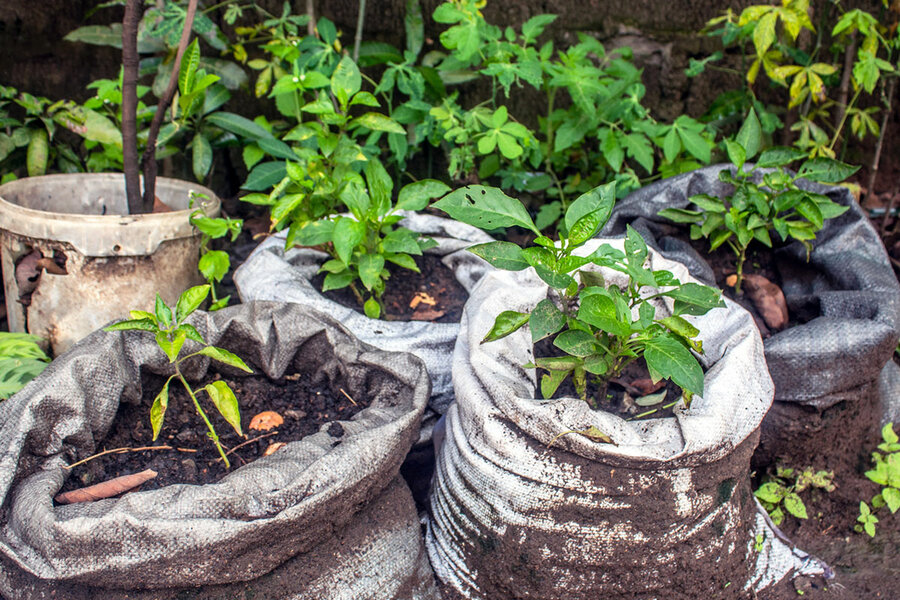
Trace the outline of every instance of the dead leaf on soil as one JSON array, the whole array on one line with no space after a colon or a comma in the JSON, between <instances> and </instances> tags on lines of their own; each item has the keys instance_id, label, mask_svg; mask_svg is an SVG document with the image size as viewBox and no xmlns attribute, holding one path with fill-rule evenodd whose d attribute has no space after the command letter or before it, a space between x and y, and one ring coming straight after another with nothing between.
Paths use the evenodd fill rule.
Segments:
<instances>
[{"instance_id":1,"label":"dead leaf on soil","mask_svg":"<svg viewBox=\"0 0 900 600\"><path fill-rule=\"evenodd\" d=\"M254 416L251 420L249 427L250 430L261 431L268 431L283 424L284 420L283 417L276 412L272 411L264 411Z\"/></svg>"},{"instance_id":2,"label":"dead leaf on soil","mask_svg":"<svg viewBox=\"0 0 900 600\"><path fill-rule=\"evenodd\" d=\"M761 275L749 274L743 277L742 287L748 299L753 303L766 325L772 330L782 330L788 325L788 310L783 292L780 287ZM733 286L736 282L736 275L731 275L725 280L728 285Z\"/></svg>"},{"instance_id":3,"label":"dead leaf on soil","mask_svg":"<svg viewBox=\"0 0 900 600\"><path fill-rule=\"evenodd\" d=\"M641 391L641 395L647 395L658 391L667 385L664 379L654 383L650 378L641 378L632 381L631 386Z\"/></svg>"},{"instance_id":4,"label":"dead leaf on soil","mask_svg":"<svg viewBox=\"0 0 900 600\"><path fill-rule=\"evenodd\" d=\"M156 477L158 472L149 469L138 473L118 477L83 488L59 494L55 497L56 503L65 504L93 501L113 497L138 487L147 481Z\"/></svg>"},{"instance_id":5,"label":"dead leaf on soil","mask_svg":"<svg viewBox=\"0 0 900 600\"><path fill-rule=\"evenodd\" d=\"M267 447L263 454L264 456L268 456L272 454L278 450L286 445L284 442L274 442Z\"/></svg>"},{"instance_id":6,"label":"dead leaf on soil","mask_svg":"<svg viewBox=\"0 0 900 600\"><path fill-rule=\"evenodd\" d=\"M410 308L415 310L422 304L429 306L435 306L437 302L432 296L425 292L420 291L413 297L409 304Z\"/></svg>"}]
</instances>

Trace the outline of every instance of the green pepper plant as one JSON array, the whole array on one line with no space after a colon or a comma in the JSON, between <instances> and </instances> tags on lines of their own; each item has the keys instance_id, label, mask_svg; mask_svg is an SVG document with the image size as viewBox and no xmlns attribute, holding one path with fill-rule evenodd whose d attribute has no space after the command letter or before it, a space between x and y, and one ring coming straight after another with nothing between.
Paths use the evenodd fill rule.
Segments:
<instances>
[{"instance_id":1,"label":"green pepper plant","mask_svg":"<svg viewBox=\"0 0 900 600\"><path fill-rule=\"evenodd\" d=\"M470 185L455 191L433 204L458 221L485 228L520 226L536 234L534 245L524 247L503 240L476 245L468 249L500 269L515 271L531 268L554 291L529 312L502 311L482 342L500 339L528 324L533 343L554 335L553 345L564 352L565 356L537 358L532 365L547 371L541 381L541 392L546 399L552 396L563 381L571 376L577 394L596 409L605 401L608 383L621 374L625 366L643 356L653 382L670 379L684 390L685 403L689 405L692 395L704 393L704 373L693 352L703 353L698 329L682 315L702 315L723 304L720 291L693 282L681 283L670 271L647 269L648 247L637 231L629 227L624 240L624 252L605 243L586 256L576 252L608 221L615 199L615 183L595 187L572 202L564 216L564 231L556 241L541 234L521 202L505 195L500 189ZM598 272L581 269L590 263L627 274L627 286L608 285ZM673 300L673 313L660 318L652 301L661 298ZM587 393L587 381L591 378L599 391L589 400Z\"/></svg>"},{"instance_id":2,"label":"green pepper plant","mask_svg":"<svg viewBox=\"0 0 900 600\"><path fill-rule=\"evenodd\" d=\"M396 204L392 200L393 181L379 160L372 159L365 164L365 180L350 180L342 189L339 198L350 211L350 215L341 215L310 222L300 229L293 242L301 246L320 246L332 256L320 269L327 274L323 282L323 291L343 288L349 286L370 318L380 318L382 311L381 298L390 275L386 267L387 262L419 273L414 257L437 244L431 238L420 238L419 234L396 224L404 217L396 211L404 210L415 211L424 209L430 201L447 193L451 188L436 180L426 179L406 185L399 192ZM365 289L366 299L356 284L358 280Z\"/></svg>"},{"instance_id":3,"label":"green pepper plant","mask_svg":"<svg viewBox=\"0 0 900 600\"><path fill-rule=\"evenodd\" d=\"M154 333L157 344L173 365L174 374L169 377L154 400L150 409L150 419L154 441L158 438L169 402L169 386L172 380L177 378L183 385L208 429L207 434L215 445L226 467L230 469L230 463L218 437L216 430L204 411L198 399L198 394L186 380L181 370L181 365L190 358L202 355L249 373L253 372L240 357L224 349L207 344L197 329L184 321L206 300L210 290L209 284L190 288L181 294L173 310L157 294L154 312L135 310L130 312L131 319L121 321L107 327L104 331L140 330ZM208 384L203 388L212 403L228 424L232 426L238 435L242 435L239 407L235 394L226 382L219 380ZM182 355L183 346L189 340L202 345L199 350Z\"/></svg>"},{"instance_id":4,"label":"green pepper plant","mask_svg":"<svg viewBox=\"0 0 900 600\"><path fill-rule=\"evenodd\" d=\"M785 512L799 519L807 519L808 515L806 506L799 494L811 488L821 489L830 492L836 490L833 481L834 473L829 471L816 471L811 468L798 469L778 466L774 475L767 478L754 493L768 513L775 525L780 525L785 517Z\"/></svg>"},{"instance_id":5,"label":"green pepper plant","mask_svg":"<svg viewBox=\"0 0 900 600\"><path fill-rule=\"evenodd\" d=\"M0 400L7 399L18 391L46 368L50 360L39 344L44 341L39 337L24 333L0 332Z\"/></svg>"},{"instance_id":6,"label":"green pepper plant","mask_svg":"<svg viewBox=\"0 0 900 600\"><path fill-rule=\"evenodd\" d=\"M735 187L733 193L722 198L706 194L693 195L689 199L696 208L682 209L670 208L660 211L660 215L678 223L690 224L691 239L709 238L711 252L726 243L736 255L736 293L740 294L748 247L755 240L769 248L773 248L772 231L777 232L783 242L798 240L810 252L817 233L828 219L835 218L847 211L848 207L839 205L823 194L801 188L796 182L801 179L821 183L839 183L857 171L857 167L824 156L804 160L795 174L787 170L788 165L806 157L806 152L794 148L776 147L763 151L755 165L746 162L759 154L762 143L762 131L756 113L752 108L735 140L725 139L724 144L734 170L726 169L719 173L719 180Z\"/></svg>"}]
</instances>

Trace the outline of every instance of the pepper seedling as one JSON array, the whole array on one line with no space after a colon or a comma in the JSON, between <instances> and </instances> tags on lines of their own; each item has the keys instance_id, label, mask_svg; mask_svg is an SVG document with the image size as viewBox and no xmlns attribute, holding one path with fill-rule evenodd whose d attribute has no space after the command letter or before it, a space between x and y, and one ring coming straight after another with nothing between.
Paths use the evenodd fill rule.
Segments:
<instances>
[{"instance_id":1,"label":"pepper seedling","mask_svg":"<svg viewBox=\"0 0 900 600\"><path fill-rule=\"evenodd\" d=\"M653 382L669 378L683 389L686 404L694 394L703 394L704 373L692 352L703 353L698 329L681 315L702 315L723 304L720 291L695 283L681 283L670 271L647 269L648 247L637 231L628 226L623 251L604 243L585 257L574 252L595 235L608 220L615 200L615 183L599 186L576 199L568 208L557 242L541 234L521 202L509 197L499 189L472 185L456 190L432 205L459 221L489 229L517 225L535 233L534 245L523 248L513 242L497 241L471 246L469 250L498 268L517 272L530 267L554 291L528 312L502 311L482 342L498 340L529 324L533 344L554 335L553 345L564 352L565 356L537 358L532 365L547 371L540 382L543 397L550 398L566 378L571 377L577 394L596 409L605 400L608 383L619 376L627 365L643 356ZM626 286L609 285L599 272L581 269L590 263L625 273L628 277ZM657 318L653 299L668 298L674 302L672 315ZM590 377L598 390L590 400L587 395L587 382Z\"/></svg>"},{"instance_id":2,"label":"pepper seedling","mask_svg":"<svg viewBox=\"0 0 900 600\"><path fill-rule=\"evenodd\" d=\"M181 294L173 310L157 294L154 312L136 310L130 311L131 319L118 322L105 328L105 331L141 330L153 333L157 344L174 366L174 374L169 377L154 400L150 409L150 419L154 442L158 438L163 422L169 399L169 385L176 377L183 385L208 429L208 435L215 445L226 467L230 469L230 464L214 427L201 406L195 391L186 380L180 368L184 361L196 356L202 355L249 373L253 372L242 359L227 350L207 344L197 329L184 321L204 302L211 290L208 284L190 288ZM202 388L220 414L238 435L242 435L239 407L235 394L226 382L219 380L208 384ZM204 346L200 349L182 356L183 345L188 339Z\"/></svg>"},{"instance_id":3,"label":"pepper seedling","mask_svg":"<svg viewBox=\"0 0 900 600\"><path fill-rule=\"evenodd\" d=\"M735 293L740 294L747 249L754 240L768 247L773 248L771 232L775 231L783 241L797 240L806 248L808 256L817 233L828 219L835 218L847 211L848 207L839 205L825 195L800 188L796 182L800 179L821 183L840 183L860 168L829 158L821 157L804 160L796 174L787 171L787 166L807 156L806 152L794 148L776 147L763 151L755 165L747 168L747 162L757 155L762 144L761 125L752 108L735 140L726 139L724 143L729 159L735 170L726 169L719 172L719 180L735 187L732 194L719 197L707 194L692 195L689 199L695 208L670 208L660 211L659 215L677 223L690 224L690 239L708 238L711 252L726 243L736 255L736 272Z\"/></svg>"}]
</instances>

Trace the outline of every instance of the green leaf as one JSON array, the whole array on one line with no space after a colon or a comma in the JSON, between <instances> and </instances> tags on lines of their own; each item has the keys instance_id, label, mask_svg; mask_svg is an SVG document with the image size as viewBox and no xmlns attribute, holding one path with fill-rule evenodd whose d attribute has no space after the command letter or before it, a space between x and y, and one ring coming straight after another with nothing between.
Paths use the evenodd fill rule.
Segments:
<instances>
[{"instance_id":1,"label":"green leaf","mask_svg":"<svg viewBox=\"0 0 900 600\"><path fill-rule=\"evenodd\" d=\"M549 299L545 298L540 301L532 311L528 321L532 339L532 343L536 343L541 340L561 330L566 325L566 319L564 313Z\"/></svg>"},{"instance_id":2,"label":"green leaf","mask_svg":"<svg viewBox=\"0 0 900 600\"><path fill-rule=\"evenodd\" d=\"M524 326L529 320L530 315L527 313L523 313L515 311L503 311L497 317L494 324L481 343L495 341L509 335Z\"/></svg>"},{"instance_id":3,"label":"green leaf","mask_svg":"<svg viewBox=\"0 0 900 600\"><path fill-rule=\"evenodd\" d=\"M163 328L169 328L172 324L172 314L171 310L163 301L158 293L156 296L154 312L158 322Z\"/></svg>"},{"instance_id":4,"label":"green leaf","mask_svg":"<svg viewBox=\"0 0 900 600\"><path fill-rule=\"evenodd\" d=\"M678 134L686 150L692 155L705 164L709 163L711 159L711 151L710 144L698 133L687 129L679 128Z\"/></svg>"},{"instance_id":5,"label":"green leaf","mask_svg":"<svg viewBox=\"0 0 900 600\"><path fill-rule=\"evenodd\" d=\"M615 202L615 181L610 183L596 187L578 197L569 207L565 214L564 223L571 239L573 229L580 220L591 214L595 215L590 221L597 224L594 230L584 240L591 238L608 220ZM584 231L590 227L583 227Z\"/></svg>"},{"instance_id":6,"label":"green leaf","mask_svg":"<svg viewBox=\"0 0 900 600\"><path fill-rule=\"evenodd\" d=\"M205 344L205 341L199 332L196 328L189 324L184 323L179 326L176 331L179 332L183 332L186 338L194 341L201 344Z\"/></svg>"},{"instance_id":7,"label":"green leaf","mask_svg":"<svg viewBox=\"0 0 900 600\"><path fill-rule=\"evenodd\" d=\"M570 371L566 370L551 370L542 376L541 381L541 391L543 398L548 399L553 397L559 386L566 378L569 375Z\"/></svg>"},{"instance_id":8,"label":"green leaf","mask_svg":"<svg viewBox=\"0 0 900 600\"><path fill-rule=\"evenodd\" d=\"M762 145L762 129L755 111L752 106L744 122L735 139L745 152L745 156L744 160L750 160L758 153Z\"/></svg>"},{"instance_id":9,"label":"green leaf","mask_svg":"<svg viewBox=\"0 0 900 600\"><path fill-rule=\"evenodd\" d=\"M345 55L340 61L332 74L330 83L332 92L338 100L342 106L347 106L350 98L360 90L362 81L359 69L351 57Z\"/></svg>"},{"instance_id":10,"label":"green leaf","mask_svg":"<svg viewBox=\"0 0 900 600\"><path fill-rule=\"evenodd\" d=\"M200 52L197 38L195 38L186 49L182 57L178 77L178 88L182 96L189 94L194 89L194 79L199 65L200 57Z\"/></svg>"},{"instance_id":11,"label":"green leaf","mask_svg":"<svg viewBox=\"0 0 900 600\"><path fill-rule=\"evenodd\" d=\"M376 112L368 112L350 121L349 127L363 127L372 131L377 131L401 134L405 135L406 131L404 127L389 117Z\"/></svg>"},{"instance_id":12,"label":"green leaf","mask_svg":"<svg viewBox=\"0 0 900 600\"><path fill-rule=\"evenodd\" d=\"M775 482L765 482L753 494L762 501L774 504L779 504L784 496L786 491L786 489L781 485Z\"/></svg>"},{"instance_id":13,"label":"green leaf","mask_svg":"<svg viewBox=\"0 0 900 600\"><path fill-rule=\"evenodd\" d=\"M511 198L497 188L474 185L470 185L454 191L435 203L433 207L444 211L454 219L471 225L490 230L504 227L519 226L533 231L536 235L542 235L532 221L527 211L520 201Z\"/></svg>"},{"instance_id":14,"label":"green leaf","mask_svg":"<svg viewBox=\"0 0 900 600\"><path fill-rule=\"evenodd\" d=\"M589 333L581 330L568 330L559 334L554 341L554 346L573 356L586 357L597 352L599 348L595 337Z\"/></svg>"},{"instance_id":15,"label":"green leaf","mask_svg":"<svg viewBox=\"0 0 900 600\"><path fill-rule=\"evenodd\" d=\"M240 188L250 191L259 191L270 190L274 186L284 179L287 175L286 167L284 162L280 161L276 162L267 162L259 164L250 172L246 181Z\"/></svg>"},{"instance_id":16,"label":"green leaf","mask_svg":"<svg viewBox=\"0 0 900 600\"><path fill-rule=\"evenodd\" d=\"M861 167L847 164L833 159L825 157L818 157L806 161L801 166L798 172L798 176L812 181L824 183L838 183L843 181L855 173Z\"/></svg>"},{"instance_id":17,"label":"green leaf","mask_svg":"<svg viewBox=\"0 0 900 600\"><path fill-rule=\"evenodd\" d=\"M522 249L514 243L502 241L496 241L469 246L468 250L486 261L493 266L500 269L512 271L519 271L528 267L529 263L525 260Z\"/></svg>"},{"instance_id":18,"label":"green leaf","mask_svg":"<svg viewBox=\"0 0 900 600\"><path fill-rule=\"evenodd\" d=\"M377 300L372 296L365 301L364 306L364 311L367 317L371 319L378 319L381 314L381 307Z\"/></svg>"},{"instance_id":19,"label":"green leaf","mask_svg":"<svg viewBox=\"0 0 900 600\"><path fill-rule=\"evenodd\" d=\"M397 202L395 206L396 210L402 210L419 211L425 208L431 200L438 198L446 194L450 191L450 187L442 182L432 179L426 179L409 184L400 189Z\"/></svg>"},{"instance_id":20,"label":"green leaf","mask_svg":"<svg viewBox=\"0 0 900 600\"><path fill-rule=\"evenodd\" d=\"M170 362L174 363L176 360L186 339L186 333L182 331L176 331L170 339L169 334L163 331L157 331L155 336L157 344L169 358Z\"/></svg>"},{"instance_id":21,"label":"green leaf","mask_svg":"<svg viewBox=\"0 0 900 600\"><path fill-rule=\"evenodd\" d=\"M46 173L49 156L49 138L46 130L42 128L40 129L32 129L29 143L28 143L26 155L26 164L27 172L30 177L40 176Z\"/></svg>"},{"instance_id":22,"label":"green leaf","mask_svg":"<svg viewBox=\"0 0 900 600\"><path fill-rule=\"evenodd\" d=\"M807 519L808 517L805 505L800 497L795 492L790 492L784 496L783 504L788 513L800 519Z\"/></svg>"},{"instance_id":23,"label":"green leaf","mask_svg":"<svg viewBox=\"0 0 900 600\"><path fill-rule=\"evenodd\" d=\"M150 420L153 434L152 441L156 441L159 435L163 422L168 403L168 388L172 378L168 378L159 394L155 397L150 410Z\"/></svg>"},{"instance_id":24,"label":"green leaf","mask_svg":"<svg viewBox=\"0 0 900 600\"><path fill-rule=\"evenodd\" d=\"M199 351L199 354L207 356L217 361L239 369L249 373L253 372L240 357L224 349L213 346L208 346Z\"/></svg>"},{"instance_id":25,"label":"green leaf","mask_svg":"<svg viewBox=\"0 0 900 600\"><path fill-rule=\"evenodd\" d=\"M364 223L356 221L347 217L339 217L335 223L332 239L335 251L340 259L346 264L350 264L351 258L354 248L362 242L365 237L366 229Z\"/></svg>"},{"instance_id":26,"label":"green leaf","mask_svg":"<svg viewBox=\"0 0 900 600\"><path fill-rule=\"evenodd\" d=\"M665 378L670 379L686 391L702 396L704 388L704 376L703 371L696 359L682 344L675 339L667 336L659 336L645 341L644 358L649 368Z\"/></svg>"},{"instance_id":27,"label":"green leaf","mask_svg":"<svg viewBox=\"0 0 900 600\"><path fill-rule=\"evenodd\" d=\"M679 336L694 347L696 351L700 352L702 348L698 342L694 339L699 334L699 330L693 325L683 318L679 316L670 316L659 319L658 321L673 333Z\"/></svg>"},{"instance_id":28,"label":"green leaf","mask_svg":"<svg viewBox=\"0 0 900 600\"><path fill-rule=\"evenodd\" d=\"M746 162L747 154L744 148L740 144L726 138L724 142L729 159L729 161L739 169L741 169Z\"/></svg>"},{"instance_id":29,"label":"green leaf","mask_svg":"<svg viewBox=\"0 0 900 600\"><path fill-rule=\"evenodd\" d=\"M668 208L659 211L658 215L662 217L670 220L676 223L695 224L700 224L703 220L703 216L701 212L692 210Z\"/></svg>"},{"instance_id":30,"label":"green leaf","mask_svg":"<svg viewBox=\"0 0 900 600\"><path fill-rule=\"evenodd\" d=\"M221 282L224 277L230 268L230 260L228 254L224 251L216 250L207 252L201 257L198 263L198 268L205 279Z\"/></svg>"},{"instance_id":31,"label":"green leaf","mask_svg":"<svg viewBox=\"0 0 900 600\"><path fill-rule=\"evenodd\" d=\"M213 157L212 149L209 141L202 133L197 132L194 137L192 143L192 168L195 179L199 182L203 182L208 174L212 165Z\"/></svg>"},{"instance_id":32,"label":"green leaf","mask_svg":"<svg viewBox=\"0 0 900 600\"><path fill-rule=\"evenodd\" d=\"M252 140L258 140L268 138L273 138L272 134L264 128L256 123L244 117L233 113L222 111L218 111L204 117L204 121L234 134L240 138Z\"/></svg>"},{"instance_id":33,"label":"green leaf","mask_svg":"<svg viewBox=\"0 0 900 600\"><path fill-rule=\"evenodd\" d=\"M324 219L319 221L309 222L305 224L299 229L289 245L294 245L310 247L324 244L331 241L334 233L335 225L333 221Z\"/></svg>"},{"instance_id":34,"label":"green leaf","mask_svg":"<svg viewBox=\"0 0 900 600\"><path fill-rule=\"evenodd\" d=\"M200 285L189 288L182 293L177 301L175 313L176 323L179 324L188 316L196 310L208 296L210 289L210 285Z\"/></svg>"},{"instance_id":35,"label":"green leaf","mask_svg":"<svg viewBox=\"0 0 900 600\"><path fill-rule=\"evenodd\" d=\"M806 157L808 153L806 151L791 147L773 147L763 151L755 165L760 168L769 168L786 166L795 161Z\"/></svg>"},{"instance_id":36,"label":"green leaf","mask_svg":"<svg viewBox=\"0 0 900 600\"><path fill-rule=\"evenodd\" d=\"M211 400L219 412L223 417L234 429L238 435L242 435L239 406L234 393L225 381L219 380L207 385L203 388L208 394Z\"/></svg>"},{"instance_id":37,"label":"green leaf","mask_svg":"<svg viewBox=\"0 0 900 600\"><path fill-rule=\"evenodd\" d=\"M703 315L715 308L724 306L720 291L704 285L695 283L686 283L677 288L665 292L664 295L675 299L674 309L676 315L686 314L698 316Z\"/></svg>"},{"instance_id":38,"label":"green leaf","mask_svg":"<svg viewBox=\"0 0 900 600\"><path fill-rule=\"evenodd\" d=\"M341 289L347 286L356 279L356 275L349 269L342 272L336 273L329 273L325 278L322 285L322 291L324 292L335 289Z\"/></svg>"},{"instance_id":39,"label":"green leaf","mask_svg":"<svg viewBox=\"0 0 900 600\"><path fill-rule=\"evenodd\" d=\"M159 328L153 320L146 318L142 318L140 319L124 320L113 324L104 328L104 331L112 332L113 331L134 330L155 331Z\"/></svg>"},{"instance_id":40,"label":"green leaf","mask_svg":"<svg viewBox=\"0 0 900 600\"><path fill-rule=\"evenodd\" d=\"M542 14L529 18L522 26L522 35L527 44L533 42L543 33L545 27L557 19L557 15L547 14Z\"/></svg>"},{"instance_id":41,"label":"green leaf","mask_svg":"<svg viewBox=\"0 0 900 600\"><path fill-rule=\"evenodd\" d=\"M796 205L796 211L810 222L817 231L822 228L824 224L824 218L818 206L811 200L806 198L805 198Z\"/></svg>"},{"instance_id":42,"label":"green leaf","mask_svg":"<svg viewBox=\"0 0 900 600\"><path fill-rule=\"evenodd\" d=\"M367 290L372 290L381 279L381 272L384 267L385 261L384 257L378 254L366 254L359 257L358 266L359 275L360 279Z\"/></svg>"},{"instance_id":43,"label":"green leaf","mask_svg":"<svg viewBox=\"0 0 900 600\"><path fill-rule=\"evenodd\" d=\"M578 320L582 321L610 334L626 339L632 334L630 324L621 320L614 301L605 291L582 297L577 316Z\"/></svg>"}]
</instances>

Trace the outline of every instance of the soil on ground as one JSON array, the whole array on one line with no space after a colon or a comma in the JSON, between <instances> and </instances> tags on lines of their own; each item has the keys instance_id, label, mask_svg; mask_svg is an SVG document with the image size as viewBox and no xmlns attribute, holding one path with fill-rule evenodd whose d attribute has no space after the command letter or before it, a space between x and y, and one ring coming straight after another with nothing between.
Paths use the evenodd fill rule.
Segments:
<instances>
[{"instance_id":1,"label":"soil on ground","mask_svg":"<svg viewBox=\"0 0 900 600\"><path fill-rule=\"evenodd\" d=\"M289 374L275 381L261 375L228 378L212 372L205 380L192 384L201 406L212 423L228 455L233 470L262 456L272 444L295 441L319 431L323 424L331 423L327 432L335 438L344 434L338 420L347 420L368 405L370 399L362 397L349 398L337 388L312 383L310 374ZM152 430L149 418L150 406L166 380L160 376L143 374L142 379L143 396L140 405L122 403L111 431L96 451L118 448L138 448L150 446L172 446L172 450L149 450L105 455L74 468L61 491L68 491L117 477L151 469L158 473L157 477L143 484L142 491L177 483L200 484L215 482L228 473L215 446L207 436L207 429L181 383L174 379L169 386L169 401L161 432L156 442L152 441ZM244 437L240 437L218 412L201 389L207 384L220 379L228 382L238 398ZM266 411L274 411L283 418L283 423L269 430L250 430L252 417Z\"/></svg>"},{"instance_id":2,"label":"soil on ground","mask_svg":"<svg viewBox=\"0 0 900 600\"><path fill-rule=\"evenodd\" d=\"M414 320L444 323L457 323L461 319L463 306L468 298L468 294L456 278L452 270L442 263L439 256L427 253L416 258L420 273L394 265L387 265L392 277L387 281L386 290L382 297L383 311L382 318L391 321L405 321ZM330 290L323 293L326 297L358 312L363 313L362 305L349 287L337 290ZM320 273L312 281L313 286L320 290L326 274Z\"/></svg>"},{"instance_id":3,"label":"soil on ground","mask_svg":"<svg viewBox=\"0 0 900 600\"><path fill-rule=\"evenodd\" d=\"M621 376L610 382L605 393L605 400L600 397L604 393L597 384L595 378L589 374L586 389L588 399L597 399L601 409L627 420L642 418L664 418L674 415L674 407L682 397L684 390L671 381L665 380L653 384L646 363L642 357L624 367ZM535 358L563 356L563 352L552 344L552 338L545 338L534 346ZM578 397L573 381L570 375L557 389L551 398ZM546 374L546 370L538 369L538 385L535 392L537 398L543 398L540 385L541 378ZM653 398L653 405L641 405L651 400L650 395L659 394L665 390L665 397Z\"/></svg>"}]
</instances>

